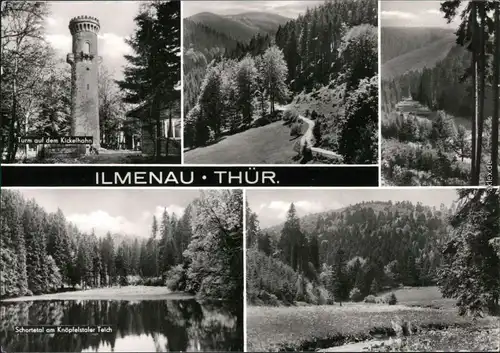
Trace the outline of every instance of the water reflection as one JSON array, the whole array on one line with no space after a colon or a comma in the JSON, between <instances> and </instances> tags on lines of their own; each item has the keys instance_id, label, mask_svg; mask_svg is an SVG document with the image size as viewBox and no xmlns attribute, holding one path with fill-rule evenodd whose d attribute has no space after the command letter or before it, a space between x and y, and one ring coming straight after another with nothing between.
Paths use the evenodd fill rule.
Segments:
<instances>
[{"instance_id":1,"label":"water reflection","mask_svg":"<svg viewBox=\"0 0 500 353\"><path fill-rule=\"evenodd\" d=\"M108 352L133 351L137 352L186 351L243 351L243 310L241 305L236 308L222 303L199 303L194 300L138 301L90 301L45 301L10 303L0 303L0 329L1 333L0 344L8 352ZM20 335L13 332L15 325L114 325L114 333L88 334L69 334L44 335L38 334Z\"/></svg>"}]
</instances>

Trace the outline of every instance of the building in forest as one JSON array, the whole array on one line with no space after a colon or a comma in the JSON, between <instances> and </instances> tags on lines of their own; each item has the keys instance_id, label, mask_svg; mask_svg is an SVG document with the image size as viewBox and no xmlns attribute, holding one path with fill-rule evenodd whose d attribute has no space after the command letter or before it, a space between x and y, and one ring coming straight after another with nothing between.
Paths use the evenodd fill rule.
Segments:
<instances>
[{"instance_id":1,"label":"building in forest","mask_svg":"<svg viewBox=\"0 0 500 353\"><path fill-rule=\"evenodd\" d=\"M160 109L161 129L161 149L160 154L163 156L173 156L180 155L181 151L181 142L182 136L181 129L180 106L180 102L177 101L169 107L165 105ZM139 147L143 154L151 155L155 155L157 137L156 122L154 119L149 118L150 115L148 110L145 106L141 106L128 113L128 115L137 118L141 123L141 134L140 145Z\"/></svg>"}]
</instances>

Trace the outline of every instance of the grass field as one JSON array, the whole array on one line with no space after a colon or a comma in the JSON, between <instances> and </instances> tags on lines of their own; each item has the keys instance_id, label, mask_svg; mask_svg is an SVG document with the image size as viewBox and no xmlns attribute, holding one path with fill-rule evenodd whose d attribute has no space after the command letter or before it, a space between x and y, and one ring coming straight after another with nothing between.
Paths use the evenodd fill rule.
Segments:
<instances>
[{"instance_id":1,"label":"grass field","mask_svg":"<svg viewBox=\"0 0 500 353\"><path fill-rule=\"evenodd\" d=\"M100 288L76 291L22 297L6 299L1 301L8 302L33 301L62 300L165 300L169 299L173 300L190 299L195 297L182 293L174 293L166 287L152 286L126 286L124 287L120 287Z\"/></svg>"},{"instance_id":2,"label":"grass field","mask_svg":"<svg viewBox=\"0 0 500 353\"><path fill-rule=\"evenodd\" d=\"M286 307L248 307L247 312L247 343L249 351L315 350L341 346L349 343L384 338L394 335L393 322L404 321L410 323L413 330L417 329L417 334L404 339L405 349L412 346L415 351L419 346L422 351L431 349L438 350L447 343L452 344L447 350L461 349L460 343L467 335L476 337L482 334L488 337L488 332L496 333L496 326L489 321L486 326L480 326L469 318L459 316L450 301L442 298L436 287L415 289L406 288L395 291L400 304L392 306L381 304L347 303L342 305ZM493 347L494 339L489 339L489 348ZM386 347L369 349L375 351L388 349ZM432 304L434 308L425 308L416 305L427 306Z\"/></svg>"},{"instance_id":3,"label":"grass field","mask_svg":"<svg viewBox=\"0 0 500 353\"><path fill-rule=\"evenodd\" d=\"M395 294L398 300L398 304L413 307L418 307L438 309L447 309L451 310L456 308L455 300L453 299L443 298L438 288L436 287L408 287L391 291ZM383 294L379 295L383 297Z\"/></svg>"},{"instance_id":4,"label":"grass field","mask_svg":"<svg viewBox=\"0 0 500 353\"><path fill-rule=\"evenodd\" d=\"M290 127L283 124L283 121L278 121L265 126L251 129L234 135L228 136L216 144L205 147L201 147L188 151L184 153L184 162L188 164L293 164L297 163L294 159L298 153L293 149L299 139L293 139L290 135Z\"/></svg>"}]
</instances>

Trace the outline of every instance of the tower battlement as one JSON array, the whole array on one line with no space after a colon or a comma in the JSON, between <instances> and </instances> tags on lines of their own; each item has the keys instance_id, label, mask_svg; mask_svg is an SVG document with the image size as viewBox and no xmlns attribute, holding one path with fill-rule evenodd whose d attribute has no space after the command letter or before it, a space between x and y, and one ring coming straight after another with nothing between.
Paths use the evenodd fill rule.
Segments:
<instances>
[{"instance_id":1,"label":"tower battlement","mask_svg":"<svg viewBox=\"0 0 500 353\"><path fill-rule=\"evenodd\" d=\"M98 19L94 17L90 16L82 15L83 16L78 16L71 19L69 25L70 33L73 35L79 32L92 32L96 34L100 31L100 24Z\"/></svg>"}]
</instances>

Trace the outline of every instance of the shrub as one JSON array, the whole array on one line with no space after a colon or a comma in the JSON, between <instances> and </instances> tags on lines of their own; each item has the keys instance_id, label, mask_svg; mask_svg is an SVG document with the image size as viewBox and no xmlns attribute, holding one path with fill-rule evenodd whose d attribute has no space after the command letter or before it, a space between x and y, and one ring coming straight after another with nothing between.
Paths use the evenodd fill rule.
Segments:
<instances>
[{"instance_id":1,"label":"shrub","mask_svg":"<svg viewBox=\"0 0 500 353\"><path fill-rule=\"evenodd\" d=\"M313 157L312 150L309 143L306 140L302 147L301 151L301 155L303 158L305 162L312 160Z\"/></svg>"},{"instance_id":2,"label":"shrub","mask_svg":"<svg viewBox=\"0 0 500 353\"><path fill-rule=\"evenodd\" d=\"M262 302L267 303L275 299L285 304L292 304L297 300L305 301L312 304L328 304L329 298L329 294L323 287L316 283L311 281L295 272L292 268L281 261L266 255L262 252L254 248L247 249L247 300L251 303L257 303Z\"/></svg>"},{"instance_id":3,"label":"shrub","mask_svg":"<svg viewBox=\"0 0 500 353\"><path fill-rule=\"evenodd\" d=\"M187 278L186 273L183 267L179 264L171 269L166 273L166 279L165 283L168 288L173 291L181 291L185 289L186 281Z\"/></svg>"},{"instance_id":4,"label":"shrub","mask_svg":"<svg viewBox=\"0 0 500 353\"><path fill-rule=\"evenodd\" d=\"M283 120L287 122L295 122L298 118L299 115L297 111L293 109L289 109L291 110L286 110L283 114Z\"/></svg>"},{"instance_id":5,"label":"shrub","mask_svg":"<svg viewBox=\"0 0 500 353\"><path fill-rule=\"evenodd\" d=\"M340 133L339 147L338 152L344 156L346 164L372 164L376 163L378 156L378 78L375 76L369 79L365 79L361 80L357 89L351 94L347 100L345 108L345 122Z\"/></svg>"},{"instance_id":6,"label":"shrub","mask_svg":"<svg viewBox=\"0 0 500 353\"><path fill-rule=\"evenodd\" d=\"M281 119L283 115L283 111L279 110L277 110L272 113L272 114L269 115L269 120L273 122Z\"/></svg>"},{"instance_id":7,"label":"shrub","mask_svg":"<svg viewBox=\"0 0 500 353\"><path fill-rule=\"evenodd\" d=\"M302 133L302 126L300 124L296 123L293 125L292 125L290 133L290 136L296 137L301 135Z\"/></svg>"},{"instance_id":8,"label":"shrub","mask_svg":"<svg viewBox=\"0 0 500 353\"><path fill-rule=\"evenodd\" d=\"M359 302L363 299L361 291L357 288L353 288L350 293L349 298L351 301L355 302Z\"/></svg>"},{"instance_id":9,"label":"shrub","mask_svg":"<svg viewBox=\"0 0 500 353\"><path fill-rule=\"evenodd\" d=\"M305 114L306 117L309 117L310 112L309 109L306 109Z\"/></svg>"},{"instance_id":10,"label":"shrub","mask_svg":"<svg viewBox=\"0 0 500 353\"><path fill-rule=\"evenodd\" d=\"M148 277L150 278L146 278L142 281L142 285L147 286L164 286L165 284L162 279L161 277Z\"/></svg>"},{"instance_id":11,"label":"shrub","mask_svg":"<svg viewBox=\"0 0 500 353\"><path fill-rule=\"evenodd\" d=\"M396 305L397 303L397 298L393 292L384 297L385 302L390 305Z\"/></svg>"},{"instance_id":12,"label":"shrub","mask_svg":"<svg viewBox=\"0 0 500 353\"><path fill-rule=\"evenodd\" d=\"M331 296L329 292L323 287L319 287L318 290L318 303L319 305L332 304L333 301Z\"/></svg>"},{"instance_id":13,"label":"shrub","mask_svg":"<svg viewBox=\"0 0 500 353\"><path fill-rule=\"evenodd\" d=\"M275 294L271 294L263 290L264 291L260 291L258 298L263 304L271 306L280 306L279 301Z\"/></svg>"},{"instance_id":14,"label":"shrub","mask_svg":"<svg viewBox=\"0 0 500 353\"><path fill-rule=\"evenodd\" d=\"M376 297L373 295L368 295L368 296L364 298L364 302L367 303L374 303L372 304L376 303Z\"/></svg>"},{"instance_id":15,"label":"shrub","mask_svg":"<svg viewBox=\"0 0 500 353\"><path fill-rule=\"evenodd\" d=\"M281 297L282 301L286 304L293 304L295 298L295 294L292 287L294 285L289 284L289 282L284 282L282 283L281 292Z\"/></svg>"},{"instance_id":16,"label":"shrub","mask_svg":"<svg viewBox=\"0 0 500 353\"><path fill-rule=\"evenodd\" d=\"M209 136L208 141L209 143L214 142L216 138L215 134L216 133L212 130L209 131Z\"/></svg>"},{"instance_id":17,"label":"shrub","mask_svg":"<svg viewBox=\"0 0 500 353\"><path fill-rule=\"evenodd\" d=\"M305 301L312 304L318 304L318 298L319 290L316 289L311 282L307 282L305 286Z\"/></svg>"},{"instance_id":18,"label":"shrub","mask_svg":"<svg viewBox=\"0 0 500 353\"><path fill-rule=\"evenodd\" d=\"M317 146L318 145L321 143L321 122L318 120L316 120L312 132Z\"/></svg>"},{"instance_id":19,"label":"shrub","mask_svg":"<svg viewBox=\"0 0 500 353\"><path fill-rule=\"evenodd\" d=\"M311 114L311 119L313 120L317 119L318 115L318 114L314 109Z\"/></svg>"},{"instance_id":20,"label":"shrub","mask_svg":"<svg viewBox=\"0 0 500 353\"><path fill-rule=\"evenodd\" d=\"M261 127L267 125L271 123L271 120L269 118L265 117L261 117L255 121L253 125L256 127Z\"/></svg>"}]
</instances>

